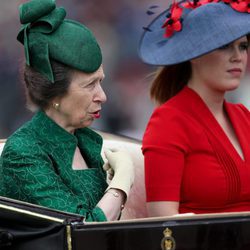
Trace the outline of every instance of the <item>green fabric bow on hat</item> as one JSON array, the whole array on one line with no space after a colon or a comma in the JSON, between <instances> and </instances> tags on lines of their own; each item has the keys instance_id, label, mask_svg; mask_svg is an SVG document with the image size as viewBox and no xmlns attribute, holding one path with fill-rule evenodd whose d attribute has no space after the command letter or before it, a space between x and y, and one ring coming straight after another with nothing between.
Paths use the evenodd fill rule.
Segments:
<instances>
[{"instance_id":1,"label":"green fabric bow on hat","mask_svg":"<svg viewBox=\"0 0 250 250\"><path fill-rule=\"evenodd\" d=\"M60 62L71 67L87 73L95 72L100 66L102 62L102 56L100 48L95 38L89 29L76 21L64 19L66 15L66 12L63 7L57 8L54 0L33 0L19 6L20 21L23 25L17 37L17 38L24 46L25 52L26 64L29 65L46 77L53 83L54 79L50 61L52 59Z\"/></svg>"}]
</instances>

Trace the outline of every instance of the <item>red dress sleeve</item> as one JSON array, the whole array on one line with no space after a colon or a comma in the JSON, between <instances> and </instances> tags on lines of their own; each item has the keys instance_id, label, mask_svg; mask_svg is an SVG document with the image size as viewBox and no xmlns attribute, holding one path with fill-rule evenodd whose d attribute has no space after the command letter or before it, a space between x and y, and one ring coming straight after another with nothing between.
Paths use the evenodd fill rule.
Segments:
<instances>
[{"instance_id":1,"label":"red dress sleeve","mask_svg":"<svg viewBox=\"0 0 250 250\"><path fill-rule=\"evenodd\" d=\"M185 154L188 152L188 141L187 132L185 128L187 123L185 117L181 114L179 110L172 108L163 105L154 112L149 122L144 135L142 148L145 161L145 180L147 201L179 201L180 197L180 190L184 165Z\"/></svg>"}]
</instances>

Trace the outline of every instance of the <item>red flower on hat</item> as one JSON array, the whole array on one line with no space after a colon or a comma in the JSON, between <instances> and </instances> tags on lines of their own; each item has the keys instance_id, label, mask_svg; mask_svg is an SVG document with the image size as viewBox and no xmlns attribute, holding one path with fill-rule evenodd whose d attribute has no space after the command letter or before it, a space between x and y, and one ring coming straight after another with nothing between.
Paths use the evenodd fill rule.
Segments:
<instances>
[{"instance_id":1,"label":"red flower on hat","mask_svg":"<svg viewBox=\"0 0 250 250\"><path fill-rule=\"evenodd\" d=\"M185 8L189 8L194 9L203 5L210 3L216 3L222 1L220 0L194 0L191 2L192 1L188 1L182 4L184 5L181 5ZM224 0L227 1L232 1L230 0Z\"/></svg>"},{"instance_id":2,"label":"red flower on hat","mask_svg":"<svg viewBox=\"0 0 250 250\"><path fill-rule=\"evenodd\" d=\"M198 0L194 0L192 1L188 1L182 4L184 5L181 5L185 8L192 9L194 9L200 6L201 6L201 2ZM209 0L206 1L211 2Z\"/></svg>"},{"instance_id":3,"label":"red flower on hat","mask_svg":"<svg viewBox=\"0 0 250 250\"><path fill-rule=\"evenodd\" d=\"M167 37L167 38L172 36L175 31L179 32L182 28L182 26L181 21L182 23L181 17L183 9L179 7L178 3L173 2L170 12L167 16L167 18L163 25L161 27L166 29L165 34L164 36Z\"/></svg>"},{"instance_id":4,"label":"red flower on hat","mask_svg":"<svg viewBox=\"0 0 250 250\"><path fill-rule=\"evenodd\" d=\"M250 1L248 0L242 0L234 1L236 0L231 0L230 3L231 7L237 11L241 12L245 12L250 13Z\"/></svg>"},{"instance_id":5,"label":"red flower on hat","mask_svg":"<svg viewBox=\"0 0 250 250\"><path fill-rule=\"evenodd\" d=\"M221 1L219 0L200 0L200 5L204 5L210 3L217 3Z\"/></svg>"},{"instance_id":6,"label":"red flower on hat","mask_svg":"<svg viewBox=\"0 0 250 250\"><path fill-rule=\"evenodd\" d=\"M222 2L231 6L235 11L250 13L250 0L186 0L186 2L181 2L180 5L173 0L173 3L170 9L170 13L166 16L167 18L162 27L166 29L164 36L164 37L168 38L172 36L175 32L181 31L182 27L182 16L183 8L191 9L195 9L203 5L211 3L217 3Z\"/></svg>"}]
</instances>

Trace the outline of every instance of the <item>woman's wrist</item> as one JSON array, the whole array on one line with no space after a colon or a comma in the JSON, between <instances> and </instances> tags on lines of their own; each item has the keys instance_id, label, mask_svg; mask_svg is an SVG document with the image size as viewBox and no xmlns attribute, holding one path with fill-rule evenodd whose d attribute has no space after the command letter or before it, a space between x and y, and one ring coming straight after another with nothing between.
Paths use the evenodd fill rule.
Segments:
<instances>
[{"instance_id":1,"label":"woman's wrist","mask_svg":"<svg viewBox=\"0 0 250 250\"><path fill-rule=\"evenodd\" d=\"M120 207L122 211L124 208L124 207L126 201L126 197L127 199L125 192L119 189L113 188L108 189L105 193L108 194L110 194L111 195L117 199L119 199L121 203L121 207Z\"/></svg>"}]
</instances>

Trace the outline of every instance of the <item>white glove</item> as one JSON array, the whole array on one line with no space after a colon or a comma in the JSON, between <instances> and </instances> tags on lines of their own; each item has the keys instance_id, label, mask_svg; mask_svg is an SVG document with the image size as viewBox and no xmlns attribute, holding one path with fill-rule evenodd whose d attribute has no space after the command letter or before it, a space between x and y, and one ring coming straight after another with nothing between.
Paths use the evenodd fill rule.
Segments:
<instances>
[{"instance_id":1,"label":"white glove","mask_svg":"<svg viewBox=\"0 0 250 250\"><path fill-rule=\"evenodd\" d=\"M106 158L104 165L103 164L103 169L107 172L107 176L109 181L113 179L114 175L114 171L111 166L110 166L108 161L107 160Z\"/></svg>"},{"instance_id":2,"label":"white glove","mask_svg":"<svg viewBox=\"0 0 250 250\"><path fill-rule=\"evenodd\" d=\"M106 148L104 152L108 161L108 165L106 164L104 165L104 169L109 170L107 171L111 173L112 176L112 170L114 174L114 175L107 189L107 190L111 188L119 189L125 192L125 193L128 198L128 195L134 181L134 166L131 158L129 154L123 151L111 151L107 149Z\"/></svg>"}]
</instances>

